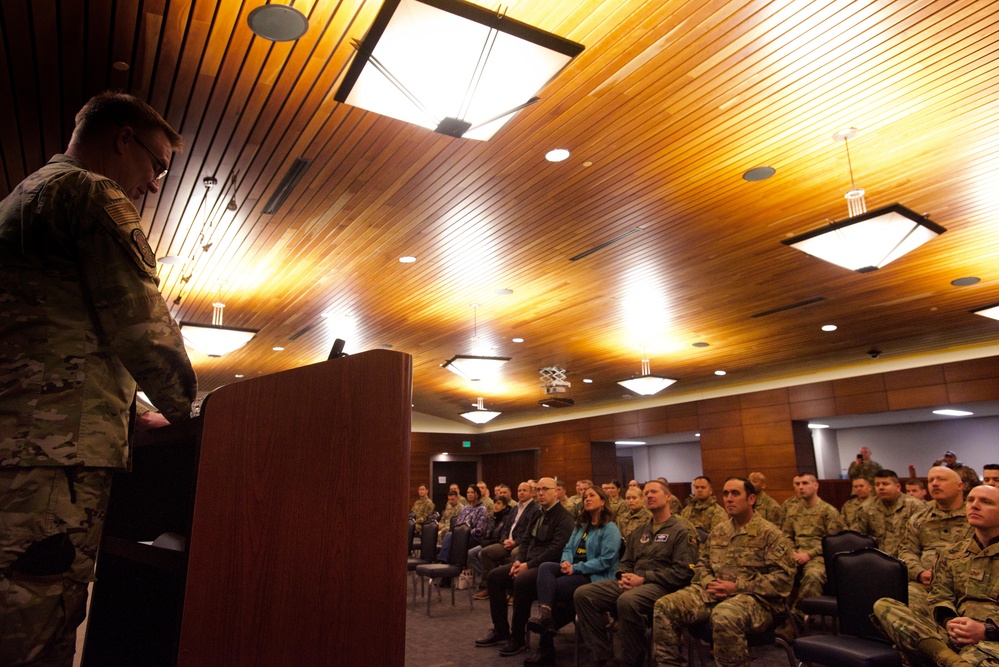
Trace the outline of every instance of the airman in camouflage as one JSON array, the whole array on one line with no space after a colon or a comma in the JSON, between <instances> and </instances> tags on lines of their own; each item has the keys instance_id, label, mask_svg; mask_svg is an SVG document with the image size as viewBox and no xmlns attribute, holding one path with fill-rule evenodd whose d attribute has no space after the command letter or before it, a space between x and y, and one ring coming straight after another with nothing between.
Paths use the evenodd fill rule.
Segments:
<instances>
[{"instance_id":1,"label":"airman in camouflage","mask_svg":"<svg viewBox=\"0 0 999 667\"><path fill-rule=\"evenodd\" d=\"M783 520L783 510L780 504L765 492L766 484L766 476L759 472L752 472L748 477L749 481L753 484L757 491L756 500L754 511L776 526L781 527Z\"/></svg>"},{"instance_id":2,"label":"airman in camouflage","mask_svg":"<svg viewBox=\"0 0 999 667\"><path fill-rule=\"evenodd\" d=\"M432 500L428 497L428 489L426 484L420 484L418 488L418 498L414 503L411 509L411 513L414 517L416 531L420 531L427 517L435 511L435 505Z\"/></svg>"},{"instance_id":3,"label":"airman in camouflage","mask_svg":"<svg viewBox=\"0 0 999 667\"><path fill-rule=\"evenodd\" d=\"M693 480L693 499L681 512L681 516L687 519L696 526L709 532L716 526L727 521L728 517L713 494L713 490L709 477L699 476Z\"/></svg>"},{"instance_id":4,"label":"airman in camouflage","mask_svg":"<svg viewBox=\"0 0 999 667\"><path fill-rule=\"evenodd\" d=\"M830 504L822 500L817 494L819 484L814 474L807 473L795 476L793 482L798 502L787 504L781 531L792 541L794 547L793 559L801 570L801 578L794 605L801 599L820 595L827 578L822 549L822 537L840 532L845 528L840 515Z\"/></svg>"},{"instance_id":5,"label":"airman in camouflage","mask_svg":"<svg viewBox=\"0 0 999 667\"><path fill-rule=\"evenodd\" d=\"M791 544L778 528L754 512L755 489L749 481L731 477L725 484L723 492L727 514L732 518L716 527L709 535L706 549L702 551L690 586L661 598L655 604L653 629L657 664L661 667L685 665L681 655L680 634L684 627L708 620L712 623L715 662L722 666L750 664L746 634L764 630L773 623L774 616L782 607L782 600L790 594L795 570Z\"/></svg>"},{"instance_id":6,"label":"airman in camouflage","mask_svg":"<svg viewBox=\"0 0 999 667\"><path fill-rule=\"evenodd\" d=\"M884 468L879 463L871 459L871 452L869 448L862 446L855 461L851 463L848 469L848 477L851 479L864 478L873 481L877 473Z\"/></svg>"},{"instance_id":7,"label":"airman in camouflage","mask_svg":"<svg viewBox=\"0 0 999 667\"><path fill-rule=\"evenodd\" d=\"M927 603L929 590L938 553L969 537L973 528L967 523L963 495L964 485L959 475L949 468L941 466L931 468L928 476L929 488L933 505L925 511L910 518L906 535L899 549L899 557L906 565L909 575L909 607L914 611L929 614Z\"/></svg>"},{"instance_id":8,"label":"airman in camouflage","mask_svg":"<svg viewBox=\"0 0 999 667\"><path fill-rule=\"evenodd\" d=\"M651 513L645 505L641 491L636 487L630 487L625 495L625 503L620 508L616 518L616 522L624 540L638 527L648 524L652 518Z\"/></svg>"},{"instance_id":9,"label":"airman in camouflage","mask_svg":"<svg viewBox=\"0 0 999 667\"><path fill-rule=\"evenodd\" d=\"M613 480L612 481L602 485L603 490L607 496L607 501L606 505L610 512L612 518L616 518L620 510L626 507L625 499L620 495L621 487L620 481Z\"/></svg>"},{"instance_id":10,"label":"airman in camouflage","mask_svg":"<svg viewBox=\"0 0 999 667\"><path fill-rule=\"evenodd\" d=\"M448 501L438 522L439 529L438 534L438 546L442 543L445 534L450 528L452 518L456 518L464 505L458 502L460 495L453 490L448 493Z\"/></svg>"},{"instance_id":11,"label":"airman in camouflage","mask_svg":"<svg viewBox=\"0 0 999 667\"><path fill-rule=\"evenodd\" d=\"M156 287L156 259L141 228L140 217L131 200L156 191L174 150L182 148L181 139L151 107L127 94L105 93L94 98L79 112L68 150L25 179L0 204L0 568L0 666L32 661L72 665L77 627L85 616L88 583L93 579L94 558L106 510L111 471L129 466L128 437L138 383L163 416L141 415L137 425L147 428L188 418L198 387L179 329Z\"/></svg>"},{"instance_id":12,"label":"airman in camouflage","mask_svg":"<svg viewBox=\"0 0 999 667\"><path fill-rule=\"evenodd\" d=\"M915 612L899 601L883 597L874 604L874 616L911 665L943 665L962 666L999 664L999 605L995 596L999 587L999 488L980 486L968 492L967 519L974 532L969 538L941 552L935 565L928 598L929 616Z\"/></svg>"},{"instance_id":13,"label":"airman in camouflage","mask_svg":"<svg viewBox=\"0 0 999 667\"><path fill-rule=\"evenodd\" d=\"M852 480L853 496L845 502L841 508L840 512L847 527L851 527L856 524L858 512L864 504L871 501L873 487L872 483L865 478L862 477Z\"/></svg>"},{"instance_id":14,"label":"airman in camouflage","mask_svg":"<svg viewBox=\"0 0 999 667\"><path fill-rule=\"evenodd\" d=\"M875 490L878 496L860 509L854 522L850 528L864 534L872 536L877 540L878 548L892 556L898 556L900 545L906 534L909 519L915 514L925 511L925 504L901 492L901 485L896 473L891 470L885 469L878 472L875 481Z\"/></svg>"}]
</instances>

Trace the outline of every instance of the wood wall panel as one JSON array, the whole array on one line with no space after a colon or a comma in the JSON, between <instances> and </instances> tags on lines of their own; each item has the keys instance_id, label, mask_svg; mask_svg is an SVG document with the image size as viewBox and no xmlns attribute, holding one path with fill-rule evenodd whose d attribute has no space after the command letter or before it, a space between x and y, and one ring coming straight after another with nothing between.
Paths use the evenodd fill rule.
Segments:
<instances>
[{"instance_id":1,"label":"wood wall panel","mask_svg":"<svg viewBox=\"0 0 999 667\"><path fill-rule=\"evenodd\" d=\"M790 419L779 422L771 422L763 424L756 424L748 425L743 427L743 442L746 447L762 445L772 443L793 443L793 436Z\"/></svg>"},{"instance_id":2,"label":"wood wall panel","mask_svg":"<svg viewBox=\"0 0 999 667\"><path fill-rule=\"evenodd\" d=\"M885 390L883 375L879 373L877 374L860 376L836 380L832 381L834 394L837 398L851 396L881 392Z\"/></svg>"},{"instance_id":3,"label":"wood wall panel","mask_svg":"<svg viewBox=\"0 0 999 667\"><path fill-rule=\"evenodd\" d=\"M952 384L965 381L992 378L999 378L999 356L951 363L943 365L944 375L947 383Z\"/></svg>"},{"instance_id":4,"label":"wood wall panel","mask_svg":"<svg viewBox=\"0 0 999 667\"><path fill-rule=\"evenodd\" d=\"M837 396L835 400L836 406L836 410L834 414L860 414L882 412L887 411L889 407L886 393L881 392L875 393L854 394L843 396Z\"/></svg>"},{"instance_id":5,"label":"wood wall panel","mask_svg":"<svg viewBox=\"0 0 999 667\"><path fill-rule=\"evenodd\" d=\"M889 390L887 396L889 410L899 410L936 405L942 406L948 404L948 389L946 385L938 384L930 386L919 386L902 389Z\"/></svg>"},{"instance_id":6,"label":"wood wall panel","mask_svg":"<svg viewBox=\"0 0 999 667\"><path fill-rule=\"evenodd\" d=\"M780 444L769 444L761 446L746 446L744 450L747 469L744 475L761 468L768 469L779 468L786 465L788 461L793 460L795 453L793 441L788 441Z\"/></svg>"},{"instance_id":7,"label":"wood wall panel","mask_svg":"<svg viewBox=\"0 0 999 667\"><path fill-rule=\"evenodd\" d=\"M884 374L885 387L890 392L894 390L944 384L946 380L942 365L933 365L925 367L890 372Z\"/></svg>"},{"instance_id":8,"label":"wood wall panel","mask_svg":"<svg viewBox=\"0 0 999 667\"><path fill-rule=\"evenodd\" d=\"M500 483L506 483L511 489L512 500L516 501L517 497L516 489L520 483L532 479L538 479L539 449L528 450L482 455L481 460L482 479L489 485L491 495L495 486Z\"/></svg>"},{"instance_id":9,"label":"wood wall panel","mask_svg":"<svg viewBox=\"0 0 999 667\"><path fill-rule=\"evenodd\" d=\"M792 404L800 402L811 401L816 401L824 399L830 399L834 397L834 390L832 381L821 382L797 385L788 388L788 399Z\"/></svg>"},{"instance_id":10,"label":"wood wall panel","mask_svg":"<svg viewBox=\"0 0 999 667\"><path fill-rule=\"evenodd\" d=\"M714 449L722 449L734 447L739 447L744 444L743 435L743 430L741 426L733 426L735 427L717 428L701 428L700 444L702 451Z\"/></svg>"},{"instance_id":11,"label":"wood wall panel","mask_svg":"<svg viewBox=\"0 0 999 667\"><path fill-rule=\"evenodd\" d=\"M764 391L759 391L741 395L739 396L740 402L740 407L744 410L748 408L755 408L767 406L786 405L789 400L788 390L785 388L781 388Z\"/></svg>"},{"instance_id":12,"label":"wood wall panel","mask_svg":"<svg viewBox=\"0 0 999 667\"><path fill-rule=\"evenodd\" d=\"M834 398L824 398L823 399L803 401L790 404L790 419L806 419L830 416L836 414L836 403Z\"/></svg>"},{"instance_id":13,"label":"wood wall panel","mask_svg":"<svg viewBox=\"0 0 999 667\"><path fill-rule=\"evenodd\" d=\"M752 407L744 408L741 412L741 420L744 425L760 424L764 424L782 421L788 421L790 418L790 408L786 401L783 404L760 407Z\"/></svg>"},{"instance_id":14,"label":"wood wall panel","mask_svg":"<svg viewBox=\"0 0 999 667\"><path fill-rule=\"evenodd\" d=\"M742 425L742 413L738 410L725 411L711 412L703 414L698 417L698 425L701 430L731 427L737 427Z\"/></svg>"},{"instance_id":15,"label":"wood wall panel","mask_svg":"<svg viewBox=\"0 0 999 667\"><path fill-rule=\"evenodd\" d=\"M996 386L999 380L992 378L953 382L949 382L947 386L947 391L949 402L953 403L970 402L988 400L994 400L996 393Z\"/></svg>"}]
</instances>

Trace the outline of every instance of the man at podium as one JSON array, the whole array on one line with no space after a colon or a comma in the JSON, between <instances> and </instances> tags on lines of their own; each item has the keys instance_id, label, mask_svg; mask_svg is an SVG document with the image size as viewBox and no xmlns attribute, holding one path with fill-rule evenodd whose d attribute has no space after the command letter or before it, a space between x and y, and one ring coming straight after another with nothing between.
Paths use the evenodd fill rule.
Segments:
<instances>
[{"instance_id":1,"label":"man at podium","mask_svg":"<svg viewBox=\"0 0 999 667\"><path fill-rule=\"evenodd\" d=\"M156 259L143 232L133 200L157 191L174 152L182 149L182 139L151 106L128 94L104 93L92 98L79 113L68 148L25 179L0 204L0 666L15 664L72 665L77 628L86 614L87 584L93 579L94 561L107 505L112 471L129 466L128 434L134 418L134 399L138 383L166 419L138 418L140 429L188 418L198 386L179 330L156 286Z\"/></svg>"}]
</instances>

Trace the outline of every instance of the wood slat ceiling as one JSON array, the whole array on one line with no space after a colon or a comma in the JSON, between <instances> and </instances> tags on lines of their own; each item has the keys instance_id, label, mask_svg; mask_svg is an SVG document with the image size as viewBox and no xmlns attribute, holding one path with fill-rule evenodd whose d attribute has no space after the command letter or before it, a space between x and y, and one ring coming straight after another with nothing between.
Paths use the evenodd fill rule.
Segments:
<instances>
[{"instance_id":1,"label":"wood slat ceiling","mask_svg":"<svg viewBox=\"0 0 999 667\"><path fill-rule=\"evenodd\" d=\"M523 111L488 143L450 138L332 101L338 81L380 4L371 0L293 2L310 20L309 32L295 43L273 43L252 35L245 18L261 1L0 0L0 141L3 195L68 142L74 113L89 96L110 87L147 98L183 135L188 148L175 157L160 192L138 202L156 254L189 257L188 265L161 267L162 290L178 320L210 322L211 303L221 296L229 325L261 330L249 346L216 360L192 353L203 389L324 359L335 336L346 338L348 353L390 345L415 356L414 403L418 411L454 420L479 395L504 414L494 424L542 415L537 369L551 364L569 368L577 407L631 406L614 381L637 373L646 349L654 371L681 379L669 392L689 392L856 363L875 345L889 358L996 342L999 324L968 312L999 300L999 3L981 0L856 2L512 0L508 15L585 44L586 50L541 93L541 102ZM779 244L782 239L846 216L847 162L832 133L852 125L861 131L850 147L857 184L867 190L869 209L899 201L947 228L947 233L880 271L863 275L847 272ZM438 366L449 356L473 351L513 357L498 381L475 388ZM313 161L276 214L261 213L288 168L299 156ZM742 180L742 172L764 164L777 168L776 177L755 184ZM818 303L764 317L753 314L818 297ZM633 234L576 262L569 258L632 230ZM567 162L547 163L543 153L559 146L573 151ZM982 278L976 286L954 287L950 282L965 275ZM201 181L209 175L219 182L207 195ZM474 302L478 341L472 342Z\"/></svg>"}]
</instances>

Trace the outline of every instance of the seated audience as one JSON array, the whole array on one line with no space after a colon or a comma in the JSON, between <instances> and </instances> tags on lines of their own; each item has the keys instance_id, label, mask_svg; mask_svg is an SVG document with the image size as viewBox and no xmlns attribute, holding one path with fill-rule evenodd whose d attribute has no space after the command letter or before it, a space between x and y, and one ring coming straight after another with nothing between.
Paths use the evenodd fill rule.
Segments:
<instances>
[{"instance_id":1,"label":"seated audience","mask_svg":"<svg viewBox=\"0 0 999 667\"><path fill-rule=\"evenodd\" d=\"M467 504L467 500L462 493L458 484L453 482L449 487L449 491L452 490L456 492L458 499L459 504L463 506Z\"/></svg>"},{"instance_id":2,"label":"seated audience","mask_svg":"<svg viewBox=\"0 0 999 667\"><path fill-rule=\"evenodd\" d=\"M621 483L617 480L613 480L602 485L602 489L607 498L607 506L613 521L616 517L618 512L625 504L624 498L621 497Z\"/></svg>"},{"instance_id":3,"label":"seated audience","mask_svg":"<svg viewBox=\"0 0 999 667\"><path fill-rule=\"evenodd\" d=\"M566 499L563 503L565 507L574 517L579 508L582 499L582 495L585 491L587 489L593 486L592 480L585 479L576 481L576 494Z\"/></svg>"},{"instance_id":4,"label":"seated audience","mask_svg":"<svg viewBox=\"0 0 999 667\"><path fill-rule=\"evenodd\" d=\"M508 508L513 503L512 496L512 492L509 486L504 483L502 483L495 486L493 492L494 498L504 497L506 499Z\"/></svg>"},{"instance_id":5,"label":"seated audience","mask_svg":"<svg viewBox=\"0 0 999 667\"><path fill-rule=\"evenodd\" d=\"M426 484L420 484L418 487L418 497L412 507L410 512L414 519L415 523L415 530L419 532L427 517L435 511L435 505L432 500L428 497L428 488Z\"/></svg>"},{"instance_id":6,"label":"seated audience","mask_svg":"<svg viewBox=\"0 0 999 667\"><path fill-rule=\"evenodd\" d=\"M468 554L468 565L473 571L477 577L482 577L483 571L480 556L481 551L488 546L498 544L501 540L502 533L506 519L510 513L506 498L501 495L494 500L492 516L493 520L489 533L480 540L479 544L469 549Z\"/></svg>"},{"instance_id":7,"label":"seated audience","mask_svg":"<svg viewBox=\"0 0 999 667\"><path fill-rule=\"evenodd\" d=\"M480 497L478 486L470 485L466 492L467 503L460 511L454 525L466 524L470 526L469 548L479 545L482 539L488 535L492 527L492 514L487 510ZM442 546L438 557L441 562L447 562L450 554L450 546L452 533L448 532L442 540Z\"/></svg>"},{"instance_id":8,"label":"seated audience","mask_svg":"<svg viewBox=\"0 0 999 667\"><path fill-rule=\"evenodd\" d=\"M982 480L984 484L999 488L999 464L988 464L984 466Z\"/></svg>"},{"instance_id":9,"label":"seated audience","mask_svg":"<svg viewBox=\"0 0 999 667\"><path fill-rule=\"evenodd\" d=\"M842 505L840 512L844 519L844 523L848 528L854 525L860 508L872 498L873 485L872 481L862 477L860 477L852 480L852 488L853 496Z\"/></svg>"},{"instance_id":10,"label":"seated audience","mask_svg":"<svg viewBox=\"0 0 999 667\"><path fill-rule=\"evenodd\" d=\"M653 516L645 505L641 491L636 487L629 487L625 495L625 503L619 510L616 521L623 538L626 539L637 527L647 525Z\"/></svg>"},{"instance_id":11,"label":"seated audience","mask_svg":"<svg viewBox=\"0 0 999 667\"><path fill-rule=\"evenodd\" d=\"M927 494L926 488L922 480L917 478L906 479L904 483L906 495L910 496L926 503L931 502Z\"/></svg>"},{"instance_id":12,"label":"seated audience","mask_svg":"<svg viewBox=\"0 0 999 667\"><path fill-rule=\"evenodd\" d=\"M581 636L597 665L613 659L613 650L606 631L605 612L616 613L619 625L618 634L621 649L620 664L630 667L642 665L647 645L645 630L650 613L657 599L684 586L691 580L693 562L697 559L698 540L695 532L670 513L669 487L656 480L648 482L644 488L647 506L651 514L651 521L633 530L627 539L625 552L617 568L616 579L585 584L576 590L573 597Z\"/></svg>"},{"instance_id":13,"label":"seated audience","mask_svg":"<svg viewBox=\"0 0 999 667\"><path fill-rule=\"evenodd\" d=\"M804 598L821 595L827 577L822 548L822 537L840 532L845 528L841 516L834 507L818 496L819 483L812 473L801 473L793 478L793 484L798 502L786 504L782 530L793 545L793 558L800 573L800 580L793 604L795 616L803 620L804 616L797 608L798 601ZM790 626L781 629L786 633Z\"/></svg>"},{"instance_id":14,"label":"seated audience","mask_svg":"<svg viewBox=\"0 0 999 667\"><path fill-rule=\"evenodd\" d=\"M682 506L679 500L671 493L670 498L670 508L673 515L679 516L682 510ZM658 477L657 479L669 488L669 483L666 477Z\"/></svg>"},{"instance_id":15,"label":"seated audience","mask_svg":"<svg viewBox=\"0 0 999 667\"><path fill-rule=\"evenodd\" d=\"M781 505L765 492L766 484L766 479L765 475L759 472L751 472L748 477L749 481L753 484L757 492L756 497L756 503L754 507L754 511L778 527L782 526L783 516L783 511Z\"/></svg>"},{"instance_id":16,"label":"seated audience","mask_svg":"<svg viewBox=\"0 0 999 667\"><path fill-rule=\"evenodd\" d=\"M930 469L928 478L932 503L926 510L913 516L909 520L905 537L900 546L898 556L906 565L909 574L908 599L909 607L914 611L930 614L927 604L929 591L933 576L933 568L939 553L970 536L971 528L967 522L963 495L964 485L959 475L953 470L943 466L937 466Z\"/></svg>"},{"instance_id":17,"label":"seated audience","mask_svg":"<svg viewBox=\"0 0 999 667\"><path fill-rule=\"evenodd\" d=\"M486 577L493 626L485 637L475 642L476 646L484 647L502 644L499 655L506 656L514 655L524 650L526 626L532 604L538 594L536 586L539 566L547 562L557 562L573 530L573 519L566 509L557 502L555 492L556 484L554 479L546 477L539 480L537 499L541 508L528 530L520 549L519 557L512 564L497 567ZM512 621L508 620L507 592L512 590L513 608Z\"/></svg>"},{"instance_id":18,"label":"seated audience","mask_svg":"<svg viewBox=\"0 0 999 667\"><path fill-rule=\"evenodd\" d=\"M478 555L480 563L482 576L480 590L473 596L477 599L488 599L488 591L486 587L486 580L490 572L498 566L512 561L515 557L515 551L522 541L535 515L539 510L539 505L534 500L535 492L530 482L518 484L518 503L512 506L503 523L500 534L500 541L495 544L484 546Z\"/></svg>"},{"instance_id":19,"label":"seated audience","mask_svg":"<svg viewBox=\"0 0 999 667\"><path fill-rule=\"evenodd\" d=\"M999 489L983 485L970 490L967 500L967 521L973 531L970 537L941 552L934 569L928 601L931 616L922 615L896 600L883 598L874 603L874 615L887 635L901 651L910 665L925 665L982 666L999 664L999 604L996 597L999 583Z\"/></svg>"},{"instance_id":20,"label":"seated audience","mask_svg":"<svg viewBox=\"0 0 999 667\"><path fill-rule=\"evenodd\" d=\"M908 522L911 516L926 509L925 504L901 492L901 485L897 475L893 470L883 469L875 475L875 492L877 497L870 502L862 506L850 528L864 534L872 536L877 540L878 548L892 556L898 557L899 546L906 534Z\"/></svg>"},{"instance_id":21,"label":"seated audience","mask_svg":"<svg viewBox=\"0 0 999 667\"><path fill-rule=\"evenodd\" d=\"M492 513L493 500L490 496L489 488L487 483L483 481L479 481L476 486L479 489L481 501L489 513Z\"/></svg>"},{"instance_id":22,"label":"seated audience","mask_svg":"<svg viewBox=\"0 0 999 667\"><path fill-rule=\"evenodd\" d=\"M750 664L746 635L762 631L774 623L774 615L783 610L783 600L790 594L795 570L792 546L779 529L754 512L755 489L747 479L729 478L723 488L725 510L730 519L712 530L694 572L691 584L683 589L660 598L654 607L654 640L657 664L661 667L686 665L681 655L681 630L691 624L710 620L712 625L715 663L720 666L744 666Z\"/></svg>"},{"instance_id":23,"label":"seated audience","mask_svg":"<svg viewBox=\"0 0 999 667\"><path fill-rule=\"evenodd\" d=\"M441 516L438 523L438 547L442 544L445 535L450 529L452 520L457 518L463 506L459 501L460 496L456 490L449 490L447 503Z\"/></svg>"},{"instance_id":24,"label":"seated audience","mask_svg":"<svg viewBox=\"0 0 999 667\"><path fill-rule=\"evenodd\" d=\"M537 597L539 604L539 615L529 620L528 627L540 635L538 650L524 662L526 667L555 664L554 635L561 626L571 622L575 615L572 599L575 590L586 583L613 579L620 555L621 535L608 506L608 499L603 490L594 486L584 491L582 505L575 524L575 528L562 552L560 563L548 562L539 565L537 581Z\"/></svg>"},{"instance_id":25,"label":"seated audience","mask_svg":"<svg viewBox=\"0 0 999 667\"><path fill-rule=\"evenodd\" d=\"M960 475L965 485L966 493L972 488L981 483L976 471L958 460L955 452L951 450L947 450L944 455L933 463L934 467L943 465L952 469Z\"/></svg>"},{"instance_id":26,"label":"seated audience","mask_svg":"<svg viewBox=\"0 0 999 667\"><path fill-rule=\"evenodd\" d=\"M561 480L557 480L556 485L556 494L557 500L566 510L571 510L571 506L568 502L568 498L566 494L566 486L565 482Z\"/></svg>"},{"instance_id":27,"label":"seated audience","mask_svg":"<svg viewBox=\"0 0 999 667\"><path fill-rule=\"evenodd\" d=\"M692 484L693 494L692 501L683 508L681 515L698 527L710 532L714 527L727 521L726 512L718 504L717 500L713 493L713 489L709 478L705 476L700 476L695 478Z\"/></svg>"}]
</instances>

